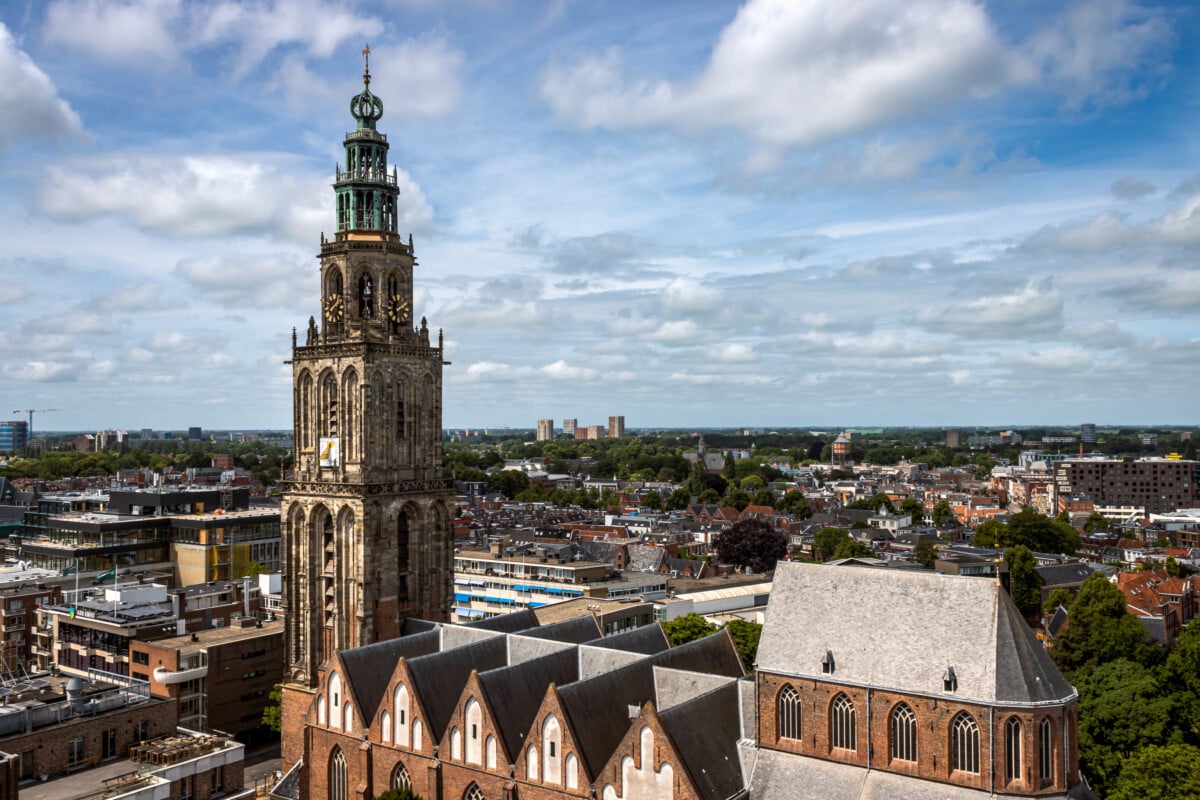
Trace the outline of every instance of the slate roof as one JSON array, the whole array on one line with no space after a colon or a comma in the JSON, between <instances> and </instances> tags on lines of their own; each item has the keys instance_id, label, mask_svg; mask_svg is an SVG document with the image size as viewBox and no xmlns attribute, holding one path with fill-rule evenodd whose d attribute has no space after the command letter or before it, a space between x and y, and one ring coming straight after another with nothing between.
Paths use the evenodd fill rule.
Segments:
<instances>
[{"instance_id":1,"label":"slate roof","mask_svg":"<svg viewBox=\"0 0 1200 800\"><path fill-rule=\"evenodd\" d=\"M528 637L577 644L589 643L603 636L603 631L594 615L589 613L584 615L523 631L521 635Z\"/></svg>"},{"instance_id":2,"label":"slate roof","mask_svg":"<svg viewBox=\"0 0 1200 800\"><path fill-rule=\"evenodd\" d=\"M663 726L675 745L693 782L704 800L726 800L744 787L737 751L737 742L740 737L739 688L735 681L658 714Z\"/></svg>"},{"instance_id":3,"label":"slate roof","mask_svg":"<svg viewBox=\"0 0 1200 800\"><path fill-rule=\"evenodd\" d=\"M538 627L536 616L528 608L510 613L466 623L465 627L508 633L515 633Z\"/></svg>"},{"instance_id":4,"label":"slate roof","mask_svg":"<svg viewBox=\"0 0 1200 800\"><path fill-rule=\"evenodd\" d=\"M820 663L827 650L833 653L835 667L832 680L937 697L944 694L942 679L947 667L953 665L957 679L956 699L991 704L1023 704L1069 700L1077 694L1047 655L1008 595L997 582L983 578L940 575L932 572L849 567L833 569L820 565L781 561L776 570L767 617L756 658L760 671L828 680Z\"/></svg>"},{"instance_id":5,"label":"slate roof","mask_svg":"<svg viewBox=\"0 0 1200 800\"><path fill-rule=\"evenodd\" d=\"M1048 589L1061 586L1066 586L1083 582L1094 572L1090 565L1085 562L1077 562L1075 563L1052 564L1035 567L1035 571L1043 577L1043 586Z\"/></svg>"},{"instance_id":6,"label":"slate roof","mask_svg":"<svg viewBox=\"0 0 1200 800\"><path fill-rule=\"evenodd\" d=\"M659 624L652 624L585 643L591 647L613 649L629 652L650 655L670 649L670 644L665 632Z\"/></svg>"},{"instance_id":7,"label":"slate roof","mask_svg":"<svg viewBox=\"0 0 1200 800\"><path fill-rule=\"evenodd\" d=\"M510 756L515 759L521 751L523 738L530 728L550 684L563 685L575 682L578 678L578 657L575 649L571 648L512 666L480 672L479 678L487 695L499 733Z\"/></svg>"},{"instance_id":8,"label":"slate roof","mask_svg":"<svg viewBox=\"0 0 1200 800\"><path fill-rule=\"evenodd\" d=\"M751 778L750 797L774 800L897 800L985 800L996 796L988 792L876 770L867 770L857 766L760 748ZM1095 800L1095 796L1081 785L1067 793L1045 796L1049 800Z\"/></svg>"},{"instance_id":9,"label":"slate roof","mask_svg":"<svg viewBox=\"0 0 1200 800\"><path fill-rule=\"evenodd\" d=\"M737 677L743 676L740 659L727 632L723 631L657 654L592 678L561 687L559 693L566 714L570 719L580 747L583 762L589 776L594 779L629 728L631 706L639 707L656 697L653 665Z\"/></svg>"},{"instance_id":10,"label":"slate roof","mask_svg":"<svg viewBox=\"0 0 1200 800\"><path fill-rule=\"evenodd\" d=\"M507 661L507 641L505 636L497 636L443 651L410 659L407 664L415 690L425 708L429 732L435 742L441 739L455 706L470 675L473 670L483 671L505 666Z\"/></svg>"},{"instance_id":11,"label":"slate roof","mask_svg":"<svg viewBox=\"0 0 1200 800\"><path fill-rule=\"evenodd\" d=\"M345 670L344 683L350 690L361 718L367 725L372 720L400 658L410 659L438 652L441 636L434 630L383 641L343 651L339 655Z\"/></svg>"},{"instance_id":12,"label":"slate roof","mask_svg":"<svg viewBox=\"0 0 1200 800\"><path fill-rule=\"evenodd\" d=\"M281 800L300 800L300 778L304 760L300 758L293 766L271 789L269 793L270 798Z\"/></svg>"},{"instance_id":13,"label":"slate roof","mask_svg":"<svg viewBox=\"0 0 1200 800\"><path fill-rule=\"evenodd\" d=\"M440 624L432 621L413 618L405 618L402 625L401 632L401 636L408 636L413 634L436 629Z\"/></svg>"}]
</instances>

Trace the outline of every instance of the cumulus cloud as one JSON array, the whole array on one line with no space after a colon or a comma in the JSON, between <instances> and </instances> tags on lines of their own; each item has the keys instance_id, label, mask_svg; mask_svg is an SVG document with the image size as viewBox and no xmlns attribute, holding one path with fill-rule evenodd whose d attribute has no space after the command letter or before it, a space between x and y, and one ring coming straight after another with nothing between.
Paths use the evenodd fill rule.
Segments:
<instances>
[{"instance_id":1,"label":"cumulus cloud","mask_svg":"<svg viewBox=\"0 0 1200 800\"><path fill-rule=\"evenodd\" d=\"M762 141L788 145L816 142L870 130L887 123L919 118L935 109L967 99L990 95L1011 81L1025 77L1021 62L1004 50L983 8L964 0L921 0L900 4L884 0L836 4L791 0L750 0L722 32L704 69L690 81L626 80L620 51L613 49L549 67L542 80L541 94L561 119L576 126L617 128L663 124L694 131L740 126Z\"/></svg>"},{"instance_id":2,"label":"cumulus cloud","mask_svg":"<svg viewBox=\"0 0 1200 800\"><path fill-rule=\"evenodd\" d=\"M226 308L279 308L295 311L303 310L306 303L314 305L318 289L315 278L307 265L301 265L291 258L275 255L267 256L222 255L180 260L173 271L194 293L204 300ZM304 275L311 279L303 280Z\"/></svg>"},{"instance_id":3,"label":"cumulus cloud","mask_svg":"<svg viewBox=\"0 0 1200 800\"><path fill-rule=\"evenodd\" d=\"M49 78L17 44L7 27L0 22L0 150L6 149L16 138L36 136L41 140L60 142L83 135L83 126L79 117L69 104L58 96L57 90Z\"/></svg>"},{"instance_id":4,"label":"cumulus cloud","mask_svg":"<svg viewBox=\"0 0 1200 800\"><path fill-rule=\"evenodd\" d=\"M670 281L661 291L661 301L663 312L669 315L701 313L711 312L719 308L723 302L721 292L696 280L680 277Z\"/></svg>"},{"instance_id":5,"label":"cumulus cloud","mask_svg":"<svg viewBox=\"0 0 1200 800\"><path fill-rule=\"evenodd\" d=\"M318 178L300 171L297 159L271 154L245 153L181 155L146 153L113 155L50 167L36 200L40 210L59 220L79 221L111 215L123 217L140 229L178 235L200 236L261 233L309 240L327 218L329 199ZM414 231L430 225L433 212L420 188L407 173L400 172L400 224Z\"/></svg>"},{"instance_id":6,"label":"cumulus cloud","mask_svg":"<svg viewBox=\"0 0 1200 800\"><path fill-rule=\"evenodd\" d=\"M1008 293L977 297L965 302L958 302L918 314L918 323L930 331L953 334L967 338L1016 340L1042 337L1058 333L1063 328L1063 300L1061 294L1050 285L1049 280L1038 283L1030 283Z\"/></svg>"},{"instance_id":7,"label":"cumulus cloud","mask_svg":"<svg viewBox=\"0 0 1200 800\"><path fill-rule=\"evenodd\" d=\"M172 29L182 17L183 6L179 0L56 0L47 7L42 35L46 42L81 51L105 61L135 63L143 63L147 60L170 61L178 56L180 41Z\"/></svg>"},{"instance_id":8,"label":"cumulus cloud","mask_svg":"<svg viewBox=\"0 0 1200 800\"><path fill-rule=\"evenodd\" d=\"M1153 274L1146 276L1135 282L1113 288L1107 294L1125 307L1158 312L1194 314L1200 306L1200 270L1178 271L1160 270Z\"/></svg>"},{"instance_id":9,"label":"cumulus cloud","mask_svg":"<svg viewBox=\"0 0 1200 800\"><path fill-rule=\"evenodd\" d=\"M598 374L596 369L569 365L566 361L561 359L541 368L542 374L554 380L563 381L570 381L593 380Z\"/></svg>"}]
</instances>

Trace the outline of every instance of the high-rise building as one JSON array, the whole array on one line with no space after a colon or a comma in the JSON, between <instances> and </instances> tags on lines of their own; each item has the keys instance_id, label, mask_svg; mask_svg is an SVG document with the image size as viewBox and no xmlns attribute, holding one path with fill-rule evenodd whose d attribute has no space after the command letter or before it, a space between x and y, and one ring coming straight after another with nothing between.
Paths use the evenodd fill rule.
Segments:
<instances>
[{"instance_id":1,"label":"high-rise building","mask_svg":"<svg viewBox=\"0 0 1200 800\"><path fill-rule=\"evenodd\" d=\"M537 422L536 441L546 441L554 438L554 423L553 419L539 419Z\"/></svg>"},{"instance_id":2,"label":"high-rise building","mask_svg":"<svg viewBox=\"0 0 1200 800\"><path fill-rule=\"evenodd\" d=\"M404 241L398 233L398 177L387 168L388 139L376 129L384 103L371 92L368 64L363 91L350 101L356 127L344 137L345 166L335 172L335 236L321 239L319 318L311 317L301 338L293 331L295 473L280 503L284 561L287 667L283 701L284 765L292 764L301 756L303 719L309 710L321 665L340 651L399 636L405 619L448 620L452 575L450 484L442 475L441 413L443 353L441 333L432 343L426 319L413 325L413 272L417 265L411 235Z\"/></svg>"},{"instance_id":3,"label":"high-rise building","mask_svg":"<svg viewBox=\"0 0 1200 800\"><path fill-rule=\"evenodd\" d=\"M198 441L202 439L202 427L197 426L193 426L188 428L188 441Z\"/></svg>"},{"instance_id":4,"label":"high-rise building","mask_svg":"<svg viewBox=\"0 0 1200 800\"><path fill-rule=\"evenodd\" d=\"M1177 460L1162 458L1148 458L1136 460L1071 459L1054 464L1054 483L1059 511L1064 510L1068 498L1084 495L1098 506L1141 507L1146 514L1171 512L1179 509L1200 507L1200 462L1192 460Z\"/></svg>"},{"instance_id":5,"label":"high-rise building","mask_svg":"<svg viewBox=\"0 0 1200 800\"><path fill-rule=\"evenodd\" d=\"M26 445L28 440L28 431L27 422L23 420L11 420L7 421L0 421L0 453L13 453Z\"/></svg>"},{"instance_id":6,"label":"high-rise building","mask_svg":"<svg viewBox=\"0 0 1200 800\"><path fill-rule=\"evenodd\" d=\"M608 438L623 438L625 429L625 420L624 416L610 416L608 423Z\"/></svg>"},{"instance_id":7,"label":"high-rise building","mask_svg":"<svg viewBox=\"0 0 1200 800\"><path fill-rule=\"evenodd\" d=\"M1097 443L1096 425L1093 423L1081 423L1080 441L1087 444L1093 444Z\"/></svg>"},{"instance_id":8,"label":"high-rise building","mask_svg":"<svg viewBox=\"0 0 1200 800\"><path fill-rule=\"evenodd\" d=\"M962 446L962 433L961 429L948 429L945 433L945 446L949 448L957 448Z\"/></svg>"},{"instance_id":9,"label":"high-rise building","mask_svg":"<svg viewBox=\"0 0 1200 800\"><path fill-rule=\"evenodd\" d=\"M563 420L563 432L565 436L574 437L576 429L578 425L578 420L575 418L568 418Z\"/></svg>"}]
</instances>

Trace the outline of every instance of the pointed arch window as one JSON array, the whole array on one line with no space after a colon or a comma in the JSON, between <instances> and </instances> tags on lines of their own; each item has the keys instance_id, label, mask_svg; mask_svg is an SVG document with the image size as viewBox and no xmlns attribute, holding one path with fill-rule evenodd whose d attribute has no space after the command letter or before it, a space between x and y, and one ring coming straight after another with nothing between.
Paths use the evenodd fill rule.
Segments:
<instances>
[{"instance_id":1,"label":"pointed arch window","mask_svg":"<svg viewBox=\"0 0 1200 800\"><path fill-rule=\"evenodd\" d=\"M458 761L462 761L462 739L461 734L458 728L454 727L451 731L450 736L450 744L451 758Z\"/></svg>"},{"instance_id":2,"label":"pointed arch window","mask_svg":"<svg viewBox=\"0 0 1200 800\"><path fill-rule=\"evenodd\" d=\"M1040 757L1039 774L1041 779L1045 781L1052 780L1054 773L1054 760L1053 727L1049 718L1044 718L1040 726Z\"/></svg>"},{"instance_id":3,"label":"pointed arch window","mask_svg":"<svg viewBox=\"0 0 1200 800\"><path fill-rule=\"evenodd\" d=\"M393 728L390 713L386 710L382 712L380 725L382 742L386 743L391 743L392 739Z\"/></svg>"},{"instance_id":4,"label":"pointed arch window","mask_svg":"<svg viewBox=\"0 0 1200 800\"><path fill-rule=\"evenodd\" d=\"M420 751L423 747L423 727L421 721L418 719L414 719L412 727L412 750Z\"/></svg>"},{"instance_id":5,"label":"pointed arch window","mask_svg":"<svg viewBox=\"0 0 1200 800\"><path fill-rule=\"evenodd\" d=\"M778 734L779 738L800 739L802 734L802 720L801 701L799 693L792 685L787 684L780 693L778 702L777 715Z\"/></svg>"},{"instance_id":6,"label":"pointed arch window","mask_svg":"<svg viewBox=\"0 0 1200 800\"><path fill-rule=\"evenodd\" d=\"M349 800L348 793L347 763L343 752L340 748L335 748L331 758L328 773L329 800Z\"/></svg>"},{"instance_id":7,"label":"pointed arch window","mask_svg":"<svg viewBox=\"0 0 1200 800\"><path fill-rule=\"evenodd\" d=\"M468 787L464 793L463 800L485 800L484 795L482 791L477 784L473 783L468 786Z\"/></svg>"},{"instance_id":8,"label":"pointed arch window","mask_svg":"<svg viewBox=\"0 0 1200 800\"><path fill-rule=\"evenodd\" d=\"M330 725L335 728L340 728L342 723L341 681L339 676L335 671L329 679L328 688L328 704Z\"/></svg>"},{"instance_id":9,"label":"pointed arch window","mask_svg":"<svg viewBox=\"0 0 1200 800\"><path fill-rule=\"evenodd\" d=\"M890 757L894 760L913 762L917 761L917 726L915 713L906 703L900 703L891 711L889 728L890 738Z\"/></svg>"},{"instance_id":10,"label":"pointed arch window","mask_svg":"<svg viewBox=\"0 0 1200 800\"><path fill-rule=\"evenodd\" d=\"M1020 719L1014 716L1007 720L1005 726L1005 776L1008 781L1020 780L1022 768L1022 725Z\"/></svg>"},{"instance_id":11,"label":"pointed arch window","mask_svg":"<svg viewBox=\"0 0 1200 800\"><path fill-rule=\"evenodd\" d=\"M465 711L466 733L466 762L474 764L483 764L482 713L480 703L474 698L470 698L466 705Z\"/></svg>"},{"instance_id":12,"label":"pointed arch window","mask_svg":"<svg viewBox=\"0 0 1200 800\"><path fill-rule=\"evenodd\" d=\"M951 725L951 748L952 770L979 774L979 727L977 721L969 714L961 711L954 719Z\"/></svg>"},{"instance_id":13,"label":"pointed arch window","mask_svg":"<svg viewBox=\"0 0 1200 800\"><path fill-rule=\"evenodd\" d=\"M543 782L558 784L562 782L561 768L561 727L553 714L547 716L543 725L542 736L543 758Z\"/></svg>"},{"instance_id":14,"label":"pointed arch window","mask_svg":"<svg viewBox=\"0 0 1200 800\"><path fill-rule=\"evenodd\" d=\"M494 736L490 735L486 738L485 747L485 766L490 769L495 769L497 766L497 744Z\"/></svg>"},{"instance_id":15,"label":"pointed arch window","mask_svg":"<svg viewBox=\"0 0 1200 800\"><path fill-rule=\"evenodd\" d=\"M394 708L394 723L395 729L394 740L396 745L405 746L409 745L409 695L405 685L401 684L396 687L393 700Z\"/></svg>"},{"instance_id":16,"label":"pointed arch window","mask_svg":"<svg viewBox=\"0 0 1200 800\"><path fill-rule=\"evenodd\" d=\"M394 768L390 777L390 788L398 790L411 789L411 778L406 768L402 763L398 763Z\"/></svg>"},{"instance_id":17,"label":"pointed arch window","mask_svg":"<svg viewBox=\"0 0 1200 800\"><path fill-rule=\"evenodd\" d=\"M577 789L579 780L578 775L578 760L573 752L567 755L564 763L566 787L569 789Z\"/></svg>"},{"instance_id":18,"label":"pointed arch window","mask_svg":"<svg viewBox=\"0 0 1200 800\"><path fill-rule=\"evenodd\" d=\"M527 765L527 779L536 781L540 779L540 773L538 767L538 750L536 745L530 744L526 751Z\"/></svg>"},{"instance_id":19,"label":"pointed arch window","mask_svg":"<svg viewBox=\"0 0 1200 800\"><path fill-rule=\"evenodd\" d=\"M831 748L856 751L856 711L853 703L845 693L839 693L831 705L830 720Z\"/></svg>"}]
</instances>

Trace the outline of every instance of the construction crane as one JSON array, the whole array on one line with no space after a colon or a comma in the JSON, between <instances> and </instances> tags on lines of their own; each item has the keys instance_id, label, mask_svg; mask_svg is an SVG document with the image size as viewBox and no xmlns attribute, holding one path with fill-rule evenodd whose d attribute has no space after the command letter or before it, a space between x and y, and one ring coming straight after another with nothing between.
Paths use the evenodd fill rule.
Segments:
<instances>
[{"instance_id":1,"label":"construction crane","mask_svg":"<svg viewBox=\"0 0 1200 800\"><path fill-rule=\"evenodd\" d=\"M14 409L11 413L28 413L27 435L27 441L32 441L33 437L33 416L35 412L38 413L55 412L60 410L55 408L39 409Z\"/></svg>"}]
</instances>

